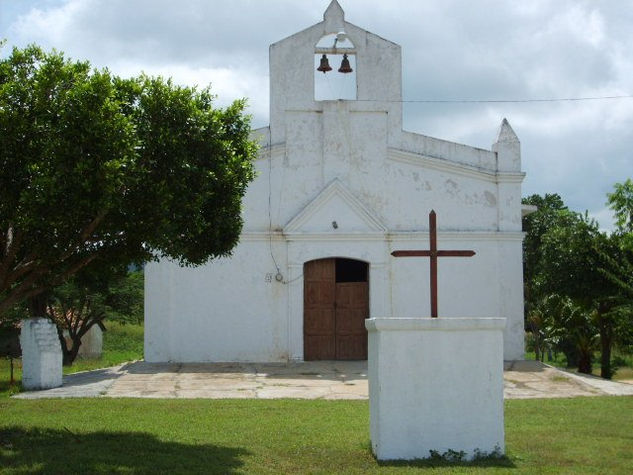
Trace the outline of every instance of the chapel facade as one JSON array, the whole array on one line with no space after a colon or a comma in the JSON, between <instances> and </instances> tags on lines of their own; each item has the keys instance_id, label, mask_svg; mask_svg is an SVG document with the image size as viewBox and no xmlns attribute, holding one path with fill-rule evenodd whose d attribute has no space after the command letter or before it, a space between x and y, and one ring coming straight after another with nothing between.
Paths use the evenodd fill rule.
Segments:
<instances>
[{"instance_id":1,"label":"chapel facade","mask_svg":"<svg viewBox=\"0 0 633 475\"><path fill-rule=\"evenodd\" d=\"M440 259L438 274L439 318L500 317L508 319L504 335L504 359L522 359L524 350L521 207L521 172L520 142L505 118L490 151L402 130L402 87L400 46L345 21L343 9L333 0L319 23L270 46L270 126L252 132L262 145L256 165L258 173L243 200L244 229L233 255L197 268L183 268L167 260L146 265L145 360L151 362L281 362L295 360L367 359L367 334L363 320L370 317L430 317L429 258L397 259L390 254L398 249L429 249L429 211L436 210L438 222L437 244L440 249L472 249L477 253L469 259ZM328 89L337 88L342 99L327 97Z\"/></svg>"}]
</instances>

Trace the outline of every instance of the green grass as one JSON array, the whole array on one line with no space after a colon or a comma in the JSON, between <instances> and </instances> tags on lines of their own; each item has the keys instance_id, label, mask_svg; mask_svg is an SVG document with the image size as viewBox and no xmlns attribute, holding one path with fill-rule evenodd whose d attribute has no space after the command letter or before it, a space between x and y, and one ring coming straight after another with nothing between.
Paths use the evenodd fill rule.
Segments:
<instances>
[{"instance_id":1,"label":"green grass","mask_svg":"<svg viewBox=\"0 0 633 475\"><path fill-rule=\"evenodd\" d=\"M23 401L8 398L8 361L2 360L0 366L0 473L352 473L405 473L425 469L430 472L453 473L633 473L633 457L629 454L633 443L633 397L603 397L568 399L506 400L506 433L507 457L499 460L484 460L474 464L441 462L379 463L371 456L368 425L368 405L366 401L161 400L110 399L48 400ZM75 371L113 365L142 357L143 327L109 323L104 339L104 356L98 360L81 360L69 370Z\"/></svg>"},{"instance_id":2,"label":"green grass","mask_svg":"<svg viewBox=\"0 0 633 475\"><path fill-rule=\"evenodd\" d=\"M107 330L103 336L103 354L101 358L95 359L76 359L72 366L62 368L65 375L66 374L118 365L127 361L143 359L143 325L121 324L113 321L105 323ZM10 385L10 363L8 359L0 358L0 398L19 392L21 377L21 359L14 360L14 376L16 380L16 385Z\"/></svg>"},{"instance_id":3,"label":"green grass","mask_svg":"<svg viewBox=\"0 0 633 475\"><path fill-rule=\"evenodd\" d=\"M633 459L630 452L633 442L633 397L597 397L588 398L540 400L512 400L506 402L506 431L507 457L499 460L485 460L474 464L437 462L397 463L378 463L371 454L368 427L368 403L364 401L217 400L135 400L131 399L27 400L0 399L0 473L399 473L418 471L422 467L443 473L633 473Z\"/></svg>"},{"instance_id":4,"label":"green grass","mask_svg":"<svg viewBox=\"0 0 633 475\"><path fill-rule=\"evenodd\" d=\"M566 356L562 353L557 353L552 355L554 359L550 360L548 359L547 354L544 359L543 362L552 366L565 368L567 364ZM525 351L525 360L534 360L536 359L534 351Z\"/></svg>"},{"instance_id":5,"label":"green grass","mask_svg":"<svg viewBox=\"0 0 633 475\"><path fill-rule=\"evenodd\" d=\"M122 324L115 322L106 322L107 331L103 335L103 354L101 358L95 359L85 359L79 358L74 362L72 366L64 368L64 374L113 366L129 361L138 360L143 358L143 336L144 328L142 325Z\"/></svg>"}]
</instances>

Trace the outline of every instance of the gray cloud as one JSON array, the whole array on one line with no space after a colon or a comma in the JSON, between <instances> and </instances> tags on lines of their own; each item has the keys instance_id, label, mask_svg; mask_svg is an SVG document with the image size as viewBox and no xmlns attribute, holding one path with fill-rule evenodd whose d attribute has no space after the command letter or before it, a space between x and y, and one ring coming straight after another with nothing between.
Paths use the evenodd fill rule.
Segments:
<instances>
[{"instance_id":1,"label":"gray cloud","mask_svg":"<svg viewBox=\"0 0 633 475\"><path fill-rule=\"evenodd\" d=\"M532 0L528 2L449 0L434 2L407 0L339 0L349 21L400 44L403 49L403 90L405 99L519 99L633 94L633 9L630 3L604 0ZM234 97L249 96L256 126L267 123L268 93L268 45L319 21L329 1L257 0L233 0L227 3L198 0L29 0L7 9L3 0L2 23L11 44L39 43L128 76L142 71L174 77L178 82L205 85L211 81L222 105ZM603 227L611 227L604 209L605 195L615 183L633 175L633 99L568 103L487 104L405 104L405 128L489 149L501 119L507 116L522 142L524 169L528 172L523 193L559 192L572 208L599 216Z\"/></svg>"}]
</instances>

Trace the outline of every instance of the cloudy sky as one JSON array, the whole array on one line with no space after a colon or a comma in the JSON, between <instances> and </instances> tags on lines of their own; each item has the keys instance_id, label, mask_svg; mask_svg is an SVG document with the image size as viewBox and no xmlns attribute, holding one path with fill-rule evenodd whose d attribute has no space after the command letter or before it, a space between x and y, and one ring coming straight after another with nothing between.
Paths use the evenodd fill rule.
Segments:
<instances>
[{"instance_id":1,"label":"cloudy sky","mask_svg":"<svg viewBox=\"0 0 633 475\"><path fill-rule=\"evenodd\" d=\"M633 1L629 0L339 0L346 13L346 20L403 46L403 100L487 101L633 96ZM8 40L0 55L5 57L11 47L35 43L60 50L75 59L85 59L127 77L143 72L172 77L179 83L204 86L210 83L221 105L239 97L248 97L256 128L268 124L268 45L320 21L329 0L0 0L0 37ZM489 102L405 103L405 129L489 149L503 117L507 117L522 142L523 167L527 174L523 187L524 196L535 193L559 193L571 209L590 212L605 230L612 227L611 212L605 207L606 195L615 184L633 176L633 98L539 102Z\"/></svg>"}]
</instances>

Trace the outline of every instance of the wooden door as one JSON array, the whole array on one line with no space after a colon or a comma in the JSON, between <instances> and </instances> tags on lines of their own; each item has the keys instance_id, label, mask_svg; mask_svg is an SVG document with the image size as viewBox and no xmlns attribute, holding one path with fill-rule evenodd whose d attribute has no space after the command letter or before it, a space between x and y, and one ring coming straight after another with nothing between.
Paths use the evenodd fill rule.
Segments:
<instances>
[{"instance_id":1,"label":"wooden door","mask_svg":"<svg viewBox=\"0 0 633 475\"><path fill-rule=\"evenodd\" d=\"M304 265L304 360L358 360L367 358L367 332L363 323L369 312L368 291L368 282L336 282L336 259L325 259L309 262Z\"/></svg>"},{"instance_id":2,"label":"wooden door","mask_svg":"<svg viewBox=\"0 0 633 475\"><path fill-rule=\"evenodd\" d=\"M335 332L335 300L336 296L335 285L335 259L325 259L309 262L304 265L304 360L332 360L336 358Z\"/></svg>"},{"instance_id":3,"label":"wooden door","mask_svg":"<svg viewBox=\"0 0 633 475\"><path fill-rule=\"evenodd\" d=\"M336 360L358 360L367 359L367 331L364 323L369 314L368 297L368 282L346 282L336 284L335 318L336 322Z\"/></svg>"}]
</instances>

